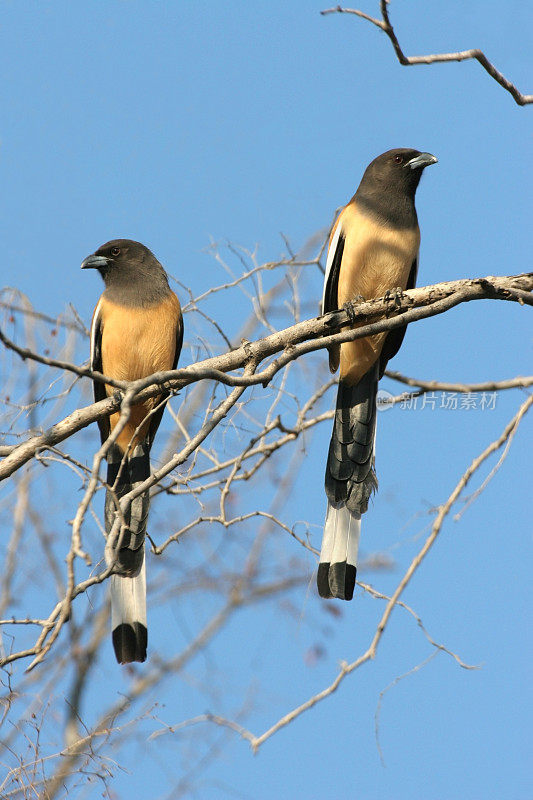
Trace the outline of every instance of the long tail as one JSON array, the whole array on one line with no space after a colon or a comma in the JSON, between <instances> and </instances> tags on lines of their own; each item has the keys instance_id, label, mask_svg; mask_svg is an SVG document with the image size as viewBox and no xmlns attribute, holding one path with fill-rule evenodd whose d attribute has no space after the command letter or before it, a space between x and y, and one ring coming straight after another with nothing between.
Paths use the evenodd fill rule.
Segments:
<instances>
[{"instance_id":1,"label":"long tail","mask_svg":"<svg viewBox=\"0 0 533 800\"><path fill-rule=\"evenodd\" d=\"M125 515L125 526L121 532L120 546L116 554L116 565L121 573L111 576L112 639L117 661L121 664L137 661L142 662L146 660L147 639L146 584L144 545L149 507L149 491L134 499ZM114 487L114 493L118 500L150 476L149 448L147 442L137 444L123 464L124 453L116 444L111 447L107 456L108 465L107 482L110 487ZM107 489L105 501L105 523L107 535L111 530L117 512L112 491Z\"/></svg>"},{"instance_id":2,"label":"long tail","mask_svg":"<svg viewBox=\"0 0 533 800\"><path fill-rule=\"evenodd\" d=\"M341 379L339 383L335 416L326 469L325 486L328 502L317 581L319 595L326 598L334 597L347 600L352 600L356 577L357 559L361 527L361 516L367 509L370 496L377 487L377 481L374 469L374 445L376 421L376 398L379 375L377 363L355 386Z\"/></svg>"}]
</instances>

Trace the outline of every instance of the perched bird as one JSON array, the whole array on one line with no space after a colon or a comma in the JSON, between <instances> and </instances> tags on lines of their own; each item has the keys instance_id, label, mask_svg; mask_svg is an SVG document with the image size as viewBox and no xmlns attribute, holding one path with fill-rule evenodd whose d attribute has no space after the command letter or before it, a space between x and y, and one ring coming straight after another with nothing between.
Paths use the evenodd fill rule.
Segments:
<instances>
[{"instance_id":1,"label":"perched bird","mask_svg":"<svg viewBox=\"0 0 533 800\"><path fill-rule=\"evenodd\" d=\"M175 369L183 342L183 322L179 300L169 286L165 270L150 250L141 243L125 239L117 239L106 243L82 262L82 269L93 268L99 271L106 286L94 311L91 330L91 368L116 380L131 381L143 378L158 371ZM116 658L120 664L145 660L147 647L146 582L144 544L149 506L149 491L134 499L125 515L115 567L118 573L111 576L112 636ZM105 527L107 535L111 531L117 509L116 502L150 476L150 451L162 417L168 392L163 391L157 397L134 405L127 423L107 452L107 486L105 501ZM117 424L119 412L99 421L101 441L105 442ZM93 380L95 401L99 401L112 394L115 389Z\"/></svg>"},{"instance_id":2,"label":"perched bird","mask_svg":"<svg viewBox=\"0 0 533 800\"><path fill-rule=\"evenodd\" d=\"M334 421L325 474L325 488L328 501L317 581L320 596L351 600L354 591L362 515L367 509L369 497L377 487L374 460L377 386L389 360L398 352L405 334L404 326L399 328L329 348L329 365L332 373L340 366L339 383ZM355 195L339 214L330 236L321 313L332 311L357 298L373 299L393 290L414 288L416 282L420 236L414 198L424 167L437 162L436 157L426 152L403 148L388 151L374 159L366 169Z\"/></svg>"}]
</instances>

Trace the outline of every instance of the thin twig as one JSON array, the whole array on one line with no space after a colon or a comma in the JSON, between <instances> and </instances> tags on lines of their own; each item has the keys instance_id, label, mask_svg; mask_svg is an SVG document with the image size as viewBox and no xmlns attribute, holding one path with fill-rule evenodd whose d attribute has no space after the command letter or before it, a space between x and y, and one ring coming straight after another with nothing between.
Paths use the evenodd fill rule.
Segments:
<instances>
[{"instance_id":1,"label":"thin twig","mask_svg":"<svg viewBox=\"0 0 533 800\"><path fill-rule=\"evenodd\" d=\"M507 425L501 435L476 457L462 476L448 499L440 508L431 531L422 548L414 558L392 595L378 624L376 631L367 650L354 661L350 663L343 661L339 672L331 684L288 713L262 734L254 739L251 747L255 753L262 744L276 732L290 723L296 718L335 692L346 676L358 669L361 665L374 658L381 639L396 604L407 585L437 539L443 524L452 507L473 475L490 455L502 446L513 433L533 403L533 394L523 402L516 414Z\"/></svg>"}]
</instances>

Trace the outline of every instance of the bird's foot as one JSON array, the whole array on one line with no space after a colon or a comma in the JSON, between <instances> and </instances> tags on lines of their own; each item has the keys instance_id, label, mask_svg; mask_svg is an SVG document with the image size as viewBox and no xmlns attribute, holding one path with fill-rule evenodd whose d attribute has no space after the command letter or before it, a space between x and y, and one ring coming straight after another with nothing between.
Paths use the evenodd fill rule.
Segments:
<instances>
[{"instance_id":1,"label":"bird's foot","mask_svg":"<svg viewBox=\"0 0 533 800\"><path fill-rule=\"evenodd\" d=\"M365 298L361 295L356 295L351 301L347 301L343 306L343 309L347 314L352 325L355 323L356 319L355 306L359 305L360 303L365 302Z\"/></svg>"},{"instance_id":2,"label":"bird's foot","mask_svg":"<svg viewBox=\"0 0 533 800\"><path fill-rule=\"evenodd\" d=\"M390 303L397 308L401 307L403 296L403 289L400 287L396 287L385 292L384 297L385 302Z\"/></svg>"}]
</instances>

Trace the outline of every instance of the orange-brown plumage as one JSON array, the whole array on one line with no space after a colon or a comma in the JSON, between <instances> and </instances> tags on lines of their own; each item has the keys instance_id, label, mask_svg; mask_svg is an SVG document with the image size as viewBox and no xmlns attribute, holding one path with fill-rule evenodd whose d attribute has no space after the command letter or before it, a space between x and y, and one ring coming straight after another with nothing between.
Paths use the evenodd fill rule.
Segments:
<instances>
[{"instance_id":1,"label":"orange-brown plumage","mask_svg":"<svg viewBox=\"0 0 533 800\"><path fill-rule=\"evenodd\" d=\"M107 286L95 309L91 331L91 368L115 380L133 381L176 368L183 337L182 313L178 299L171 290L163 267L147 247L138 242L122 239L108 242L83 261L82 268L97 268ZM106 533L111 540L106 551L107 563L115 569L111 579L111 597L113 644L118 663L145 661L147 648L146 586L144 546L150 501L150 488L141 489L150 476L150 453L169 392L163 388L158 396L132 406L128 420L114 441L107 446L107 486L104 509ZM98 422L102 444L106 441L121 417L118 412ZM113 393L114 387L94 381L94 394L97 401ZM136 496L131 498L132 490L138 489Z\"/></svg>"},{"instance_id":2,"label":"orange-brown plumage","mask_svg":"<svg viewBox=\"0 0 533 800\"><path fill-rule=\"evenodd\" d=\"M380 297L393 288L406 288L410 272L417 255L420 243L420 233L418 225L408 229L397 229L389 227L360 210L356 200L352 199L339 214L332 236L339 224L345 238L341 267L338 280L338 306L342 307L345 303L360 295L366 299ZM380 356L387 333L381 333L373 336L341 344L340 349L340 377L350 383L356 383L367 372Z\"/></svg>"},{"instance_id":3,"label":"orange-brown plumage","mask_svg":"<svg viewBox=\"0 0 533 800\"><path fill-rule=\"evenodd\" d=\"M102 296L99 310L101 330L102 370L104 374L117 380L132 381L143 378L159 371L171 370L175 362L179 328L182 324L181 307L176 294L169 290L168 296L155 306L139 307L128 307L113 302ZM149 421L142 425L143 421L160 400L156 397L132 407L130 417L116 441L124 452L146 437ZM110 416L110 426L112 431L120 417L118 412ZM114 388L106 385L107 394L113 394Z\"/></svg>"}]
</instances>

